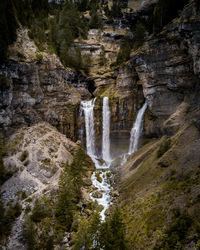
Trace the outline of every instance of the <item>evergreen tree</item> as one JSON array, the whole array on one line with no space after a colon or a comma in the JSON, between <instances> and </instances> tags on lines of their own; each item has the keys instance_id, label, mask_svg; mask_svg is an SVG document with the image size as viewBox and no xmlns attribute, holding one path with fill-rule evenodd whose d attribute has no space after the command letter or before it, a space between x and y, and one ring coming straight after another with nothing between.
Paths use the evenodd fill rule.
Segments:
<instances>
[{"instance_id":1,"label":"evergreen tree","mask_svg":"<svg viewBox=\"0 0 200 250\"><path fill-rule=\"evenodd\" d=\"M134 36L135 34L134 41L134 48L136 49L143 44L145 36L145 26L141 23L143 22L137 22L135 29Z\"/></svg>"},{"instance_id":2,"label":"evergreen tree","mask_svg":"<svg viewBox=\"0 0 200 250\"><path fill-rule=\"evenodd\" d=\"M120 209L117 207L112 214L110 218L107 218L105 222L103 222L101 226L101 230L100 243L103 249L108 250L123 250L127 249L127 247L125 237L125 226L122 220Z\"/></svg>"},{"instance_id":3,"label":"evergreen tree","mask_svg":"<svg viewBox=\"0 0 200 250\"><path fill-rule=\"evenodd\" d=\"M101 46L101 50L99 58L99 65L101 66L105 65L107 60L106 61L105 54L105 49L103 45Z\"/></svg>"},{"instance_id":4,"label":"evergreen tree","mask_svg":"<svg viewBox=\"0 0 200 250\"><path fill-rule=\"evenodd\" d=\"M80 148L79 148L77 152L71 165L67 163L65 164L64 169L61 174L60 176L59 185L58 196L56 208L56 216L60 224L61 225L69 230L72 224L73 220L73 216L74 214L77 209L77 203L80 201L81 197L81 188L84 184L83 179L82 179L88 166L92 163L91 162L87 160L87 157L85 152Z\"/></svg>"},{"instance_id":5,"label":"evergreen tree","mask_svg":"<svg viewBox=\"0 0 200 250\"><path fill-rule=\"evenodd\" d=\"M118 0L117 1L113 1L113 4L111 8L111 16L114 18L120 18L124 15L123 14L121 10L121 6L122 8L120 1Z\"/></svg>"},{"instance_id":6,"label":"evergreen tree","mask_svg":"<svg viewBox=\"0 0 200 250\"><path fill-rule=\"evenodd\" d=\"M36 232L34 224L32 220L28 217L25 222L23 226L23 235L26 241L27 246L27 250L33 250L37 249L36 246Z\"/></svg>"},{"instance_id":7,"label":"evergreen tree","mask_svg":"<svg viewBox=\"0 0 200 250\"><path fill-rule=\"evenodd\" d=\"M60 224L67 230L69 230L71 226L73 219L73 215L74 211L76 208L76 202L77 202L74 184L70 173L68 169L69 169L69 165L67 164L66 163L64 170L61 174L59 182L59 186L58 199L56 209L56 216Z\"/></svg>"},{"instance_id":8,"label":"evergreen tree","mask_svg":"<svg viewBox=\"0 0 200 250\"><path fill-rule=\"evenodd\" d=\"M119 54L118 52L116 63L119 64L120 64L128 60L129 60L130 56L131 48L131 40L127 37L126 36L120 47Z\"/></svg>"},{"instance_id":9,"label":"evergreen tree","mask_svg":"<svg viewBox=\"0 0 200 250\"><path fill-rule=\"evenodd\" d=\"M100 228L101 224L100 215L98 210L94 210L89 219L83 218L81 221L81 222L78 227L78 230L73 241L73 250L79 250L83 248L86 249L93 249L98 250L102 249L100 243Z\"/></svg>"},{"instance_id":10,"label":"evergreen tree","mask_svg":"<svg viewBox=\"0 0 200 250\"><path fill-rule=\"evenodd\" d=\"M97 11L95 10L97 9L92 9L90 12L91 20L90 18L89 27L91 29L101 29L103 28L103 24L102 20L99 15Z\"/></svg>"}]
</instances>

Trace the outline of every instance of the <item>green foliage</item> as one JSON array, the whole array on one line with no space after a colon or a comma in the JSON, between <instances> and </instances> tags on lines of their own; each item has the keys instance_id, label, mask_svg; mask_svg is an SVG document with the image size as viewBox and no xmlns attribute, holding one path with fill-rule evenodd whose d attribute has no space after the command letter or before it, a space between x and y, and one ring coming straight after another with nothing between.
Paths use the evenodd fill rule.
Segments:
<instances>
[{"instance_id":1,"label":"green foliage","mask_svg":"<svg viewBox=\"0 0 200 250\"><path fill-rule=\"evenodd\" d=\"M118 1L113 1L113 3L111 9L110 16L112 16L112 18L121 18L123 15L121 9L122 5L121 7L121 1L117 0Z\"/></svg>"},{"instance_id":2,"label":"green foliage","mask_svg":"<svg viewBox=\"0 0 200 250\"><path fill-rule=\"evenodd\" d=\"M127 249L125 237L125 226L122 220L121 213L119 209L120 208L116 208L110 217L107 217L105 222L101 222L99 213L98 209L93 211L93 212L89 219L83 218L78 226L78 230L73 241L73 250L77 250L83 247L86 249L92 249L119 250L123 250Z\"/></svg>"},{"instance_id":3,"label":"green foliage","mask_svg":"<svg viewBox=\"0 0 200 250\"><path fill-rule=\"evenodd\" d=\"M44 204L43 204L38 200L36 200L33 208L32 213L30 217L30 219L34 222L39 222L44 218L47 216L47 212L45 208Z\"/></svg>"},{"instance_id":4,"label":"green foliage","mask_svg":"<svg viewBox=\"0 0 200 250\"><path fill-rule=\"evenodd\" d=\"M134 48L136 49L142 45L144 41L145 35L145 26L141 23L143 22L137 22L135 29L134 36L135 34L134 41Z\"/></svg>"},{"instance_id":5,"label":"green foliage","mask_svg":"<svg viewBox=\"0 0 200 250\"><path fill-rule=\"evenodd\" d=\"M126 36L120 47L120 49L117 57L116 64L117 65L118 65L128 60L129 60L130 56L131 48L131 40L127 37Z\"/></svg>"},{"instance_id":6,"label":"green foliage","mask_svg":"<svg viewBox=\"0 0 200 250\"><path fill-rule=\"evenodd\" d=\"M81 197L81 188L84 184L83 180L82 178L90 162L88 162L87 157L84 151L80 148L77 152L71 165L65 164L63 172L62 172L60 177L59 184L58 199L56 207L56 216L59 222L62 227L66 227L69 230L72 224L73 220L73 216L77 208L76 204L80 201Z\"/></svg>"},{"instance_id":7,"label":"green foliage","mask_svg":"<svg viewBox=\"0 0 200 250\"><path fill-rule=\"evenodd\" d=\"M157 158L159 158L169 150L171 146L171 140L169 139L167 140L161 144L161 145L157 152Z\"/></svg>"},{"instance_id":8,"label":"green foliage","mask_svg":"<svg viewBox=\"0 0 200 250\"><path fill-rule=\"evenodd\" d=\"M95 173L95 177L96 177L98 182L102 183L102 177L101 177L99 172L97 172Z\"/></svg>"},{"instance_id":9,"label":"green foliage","mask_svg":"<svg viewBox=\"0 0 200 250\"><path fill-rule=\"evenodd\" d=\"M101 231L100 242L103 249L108 250L123 250L127 249L127 246L125 238L125 225L122 220L122 217L120 209L117 207L116 207L110 218L106 218L106 221L102 223L101 227Z\"/></svg>"},{"instance_id":10,"label":"green foliage","mask_svg":"<svg viewBox=\"0 0 200 250\"><path fill-rule=\"evenodd\" d=\"M36 59L38 63L41 63L43 59L43 57L41 53L37 53L36 55Z\"/></svg>"},{"instance_id":11,"label":"green foliage","mask_svg":"<svg viewBox=\"0 0 200 250\"><path fill-rule=\"evenodd\" d=\"M23 226L23 235L26 241L27 246L27 250L32 250L36 249L36 231L35 226L32 220L28 217L25 222Z\"/></svg>"},{"instance_id":12,"label":"green foliage","mask_svg":"<svg viewBox=\"0 0 200 250\"><path fill-rule=\"evenodd\" d=\"M21 207L17 202L14 206L10 206L6 211L3 205L3 203L0 199L0 210L1 214L0 219L0 239L1 239L8 236L10 234L12 227L12 225L15 220L21 213Z\"/></svg>"},{"instance_id":13,"label":"green foliage","mask_svg":"<svg viewBox=\"0 0 200 250\"><path fill-rule=\"evenodd\" d=\"M90 13L91 16L89 24L89 28L92 29L101 29L103 28L103 24L102 20L98 14L99 13L95 10L92 10Z\"/></svg>"},{"instance_id":14,"label":"green foliage","mask_svg":"<svg viewBox=\"0 0 200 250\"><path fill-rule=\"evenodd\" d=\"M6 170L4 165L3 158L5 155L6 154L5 149L5 145L3 136L0 132L0 185L2 185L6 180L12 176L12 173Z\"/></svg>"},{"instance_id":15,"label":"green foliage","mask_svg":"<svg viewBox=\"0 0 200 250\"><path fill-rule=\"evenodd\" d=\"M167 249L165 250L172 249L182 249L182 242L185 238L186 234L192 223L192 218L185 212L181 213L178 211L175 215L174 222L170 225L168 227L166 231L165 230L165 235L161 243L157 243L154 249L156 250L159 249Z\"/></svg>"},{"instance_id":16,"label":"green foliage","mask_svg":"<svg viewBox=\"0 0 200 250\"><path fill-rule=\"evenodd\" d=\"M62 62L65 66L72 67L78 71L82 70L87 73L89 72L89 68L91 64L91 59L89 55L82 56L80 47L73 49L72 46L75 38L79 38L78 37L86 39L87 38L88 26L86 21L79 11L74 3L70 2L66 2L62 8L62 10L56 14L52 20L51 20L49 29L50 31L48 37L48 42L49 46L53 48L53 49L60 58Z\"/></svg>"},{"instance_id":17,"label":"green foliage","mask_svg":"<svg viewBox=\"0 0 200 250\"><path fill-rule=\"evenodd\" d=\"M59 186L58 199L56 207L56 216L59 222L59 224L66 228L68 230L69 230L73 221L73 214L76 209L77 197L75 190L75 188L69 168L70 168L68 164L66 164L64 169L60 177Z\"/></svg>"},{"instance_id":18,"label":"green foliage","mask_svg":"<svg viewBox=\"0 0 200 250\"><path fill-rule=\"evenodd\" d=\"M28 153L29 152L25 151L21 154L20 159L20 161L23 162L27 159L28 155Z\"/></svg>"},{"instance_id":19,"label":"green foliage","mask_svg":"<svg viewBox=\"0 0 200 250\"><path fill-rule=\"evenodd\" d=\"M100 66L104 66L106 64L107 60L105 56L105 49L103 45L101 45L101 50L99 58L99 64Z\"/></svg>"},{"instance_id":20,"label":"green foliage","mask_svg":"<svg viewBox=\"0 0 200 250\"><path fill-rule=\"evenodd\" d=\"M101 226L100 216L98 212L96 211L94 211L90 217L89 219L83 218L78 226L78 230L73 241L73 250L78 250L84 247L84 249L101 249L100 246L100 239L99 241L100 233L100 224Z\"/></svg>"},{"instance_id":21,"label":"green foliage","mask_svg":"<svg viewBox=\"0 0 200 250\"><path fill-rule=\"evenodd\" d=\"M76 50L72 49L72 48L67 51L62 52L61 55L61 59L65 66L72 67L78 71L82 70L87 73L89 73L89 69L91 65L91 58L90 54L81 55L81 49L78 45L78 47L74 49Z\"/></svg>"}]
</instances>

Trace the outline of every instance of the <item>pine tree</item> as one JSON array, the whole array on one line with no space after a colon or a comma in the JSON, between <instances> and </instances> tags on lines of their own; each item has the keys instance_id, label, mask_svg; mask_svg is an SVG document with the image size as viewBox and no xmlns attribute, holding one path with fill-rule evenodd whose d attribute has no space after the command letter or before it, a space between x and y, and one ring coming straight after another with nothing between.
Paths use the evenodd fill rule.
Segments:
<instances>
[{"instance_id":1,"label":"pine tree","mask_svg":"<svg viewBox=\"0 0 200 250\"><path fill-rule=\"evenodd\" d=\"M100 229L101 223L99 211L94 210L89 219L83 218L81 221L81 222L78 227L78 230L73 241L74 245L73 246L73 250L80 250L81 248L88 249L93 249L98 250L102 249L100 243Z\"/></svg>"},{"instance_id":2,"label":"pine tree","mask_svg":"<svg viewBox=\"0 0 200 250\"><path fill-rule=\"evenodd\" d=\"M125 226L122 220L120 209L117 207L112 214L110 218L107 218L105 222L101 224L101 232L100 243L103 249L108 250L123 250L127 249L125 237Z\"/></svg>"},{"instance_id":3,"label":"pine tree","mask_svg":"<svg viewBox=\"0 0 200 250\"><path fill-rule=\"evenodd\" d=\"M101 46L101 50L99 58L99 65L101 66L105 65L107 60L106 61L105 53L105 49L103 45Z\"/></svg>"},{"instance_id":4,"label":"pine tree","mask_svg":"<svg viewBox=\"0 0 200 250\"><path fill-rule=\"evenodd\" d=\"M76 202L77 202L74 184L72 180L72 177L68 169L69 169L69 165L67 164L66 163L64 170L61 174L59 182L59 184L58 199L56 209L56 216L60 224L68 230L70 229L73 219L73 215L74 211L76 208Z\"/></svg>"},{"instance_id":5,"label":"pine tree","mask_svg":"<svg viewBox=\"0 0 200 250\"><path fill-rule=\"evenodd\" d=\"M134 43L134 48L136 49L143 44L145 36L145 26L141 23L143 22L137 22L134 33L135 37L134 38L135 42Z\"/></svg>"}]
</instances>

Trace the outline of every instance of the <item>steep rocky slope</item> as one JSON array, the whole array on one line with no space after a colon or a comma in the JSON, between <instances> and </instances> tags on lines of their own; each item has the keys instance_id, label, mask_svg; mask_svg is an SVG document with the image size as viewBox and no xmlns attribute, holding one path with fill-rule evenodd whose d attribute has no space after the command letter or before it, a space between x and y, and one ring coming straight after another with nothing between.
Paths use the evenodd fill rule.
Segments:
<instances>
[{"instance_id":1,"label":"steep rocky slope","mask_svg":"<svg viewBox=\"0 0 200 250\"><path fill-rule=\"evenodd\" d=\"M186 124L170 139L164 137L158 141L147 144L131 157L127 163L121 170L120 201L124 216L124 220L127 226L127 237L130 249L169 249L180 246L184 249L198 249L199 243L199 234L198 227L200 218L198 212L200 204L199 200L200 192L199 165L200 159L199 151L200 133L196 120Z\"/></svg>"},{"instance_id":2,"label":"steep rocky slope","mask_svg":"<svg viewBox=\"0 0 200 250\"><path fill-rule=\"evenodd\" d=\"M6 243L6 239L2 242L4 246L7 245L8 249L27 249L26 243L24 240L24 227L27 223L27 218L33 210L37 199L45 203L45 209L50 211L52 203L55 211L56 201L58 195L59 181L60 175L66 163L71 164L80 146L68 139L55 128L49 124L44 122L42 122L30 127L24 127L16 131L10 138L6 145L7 151L7 155L4 159L5 168L14 174L1 186L1 197L4 204L7 209L20 203L21 209L20 214L13 223L11 232ZM82 196L82 204L90 203L89 193L91 188L91 175L93 170L93 166L89 160L87 172L83 180L88 184L81 188ZM43 226L37 224L37 227L41 226L39 230L44 230ZM50 204L45 202L49 200ZM48 236L53 235L50 232ZM51 220L51 223L56 223ZM51 231L54 230L51 226Z\"/></svg>"},{"instance_id":3,"label":"steep rocky slope","mask_svg":"<svg viewBox=\"0 0 200 250\"><path fill-rule=\"evenodd\" d=\"M9 140L7 145L8 155L4 158L4 162L6 169L12 172L13 176L4 183L1 188L1 196L4 203L7 207L18 202L22 207L22 212L13 225L11 233L8 240L8 249L26 249L24 242L19 240L23 238L23 231L22 229L26 214L25 210L29 207L32 209L34 205L34 201L43 195L47 196L58 189L58 182L61 170L66 162L71 163L78 146L56 130L56 129L47 123L43 122L28 128L24 127L15 132Z\"/></svg>"},{"instance_id":4,"label":"steep rocky slope","mask_svg":"<svg viewBox=\"0 0 200 250\"><path fill-rule=\"evenodd\" d=\"M10 61L1 67L1 79L0 100L1 110L0 123L3 128L3 131L8 134L12 133L13 129L21 126L22 125L28 125L45 120L58 128L63 133L74 140L77 138L76 129L76 115L81 98L86 98L92 96L87 89L87 83L86 78L70 69L65 69L54 54L51 55L44 52L39 52L35 45L28 37L27 30L20 30L18 33L18 38L15 44L10 49Z\"/></svg>"}]
</instances>

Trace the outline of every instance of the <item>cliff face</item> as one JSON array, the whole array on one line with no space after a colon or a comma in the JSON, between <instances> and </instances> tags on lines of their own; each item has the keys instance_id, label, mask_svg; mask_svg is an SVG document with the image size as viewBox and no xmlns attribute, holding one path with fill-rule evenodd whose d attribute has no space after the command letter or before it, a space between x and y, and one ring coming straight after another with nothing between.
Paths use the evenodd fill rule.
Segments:
<instances>
[{"instance_id":1,"label":"cliff face","mask_svg":"<svg viewBox=\"0 0 200 250\"><path fill-rule=\"evenodd\" d=\"M185 7L180 17L174 20L164 28L162 32L156 36L149 38L141 49L132 54L131 62L137 73L139 79L139 83L142 84L144 95L147 100L150 113L146 119L145 131L147 135L167 133L170 134L174 133L187 118L188 112L198 107L199 100L200 66L200 56L199 52L200 44L200 14L194 1Z\"/></svg>"},{"instance_id":2,"label":"cliff face","mask_svg":"<svg viewBox=\"0 0 200 250\"><path fill-rule=\"evenodd\" d=\"M68 69L64 69L58 59L52 55L41 58L37 56L37 50L35 46L30 40L25 32L18 35L17 45L18 49L16 53L16 45L10 49L11 53L10 60L0 71L6 76L7 84L1 84L0 95L1 112L0 117L0 123L6 133L12 133L11 129L24 124L28 125L43 120L47 121L58 128L63 133L74 140L78 139L78 131L83 130L83 121L77 119L79 103L82 99L91 98L91 92L98 97L109 96L112 114L111 121L111 133L115 136L115 131L129 133L137 111L144 101L144 95L147 100L149 108L145 118L145 136L159 136L165 133L172 135L189 116L187 114L198 106L200 61L199 63L200 17L196 6L193 2L187 5L179 17L166 26L160 34L150 37L140 49L132 53L130 62L113 71L107 69L106 63L103 67L99 65L100 48L94 60L89 79L84 78L81 74L75 73ZM109 62L115 60L112 54L114 46L103 35L102 42L105 48L105 57ZM92 46L99 45L98 33L91 30L88 40L84 42L90 50ZM98 100L96 108L96 121L99 125L96 133L101 136L101 116L102 100ZM107 27L106 32L112 37L112 31ZM25 54L25 59L18 61L21 54ZM123 27L117 32L124 35ZM112 43L117 45L117 40L113 38Z\"/></svg>"},{"instance_id":3,"label":"cliff face","mask_svg":"<svg viewBox=\"0 0 200 250\"><path fill-rule=\"evenodd\" d=\"M76 114L81 98L86 98L92 96L87 89L88 84L85 78L81 74L75 73L69 69L65 69L55 55L49 55L47 56L35 53L35 58L30 58L30 54L34 52L32 48L31 52L27 50L23 51L27 57L20 61L16 61L16 56L12 54L11 59L8 63L1 68L0 107L0 124L3 128L4 132L8 134L12 133L14 128L18 128L22 125L28 125L42 121L46 121L57 127L62 133L66 134L68 138L77 139L76 128ZM26 40L26 45L30 51L31 45L36 50L33 44L27 46L28 42Z\"/></svg>"}]
</instances>

